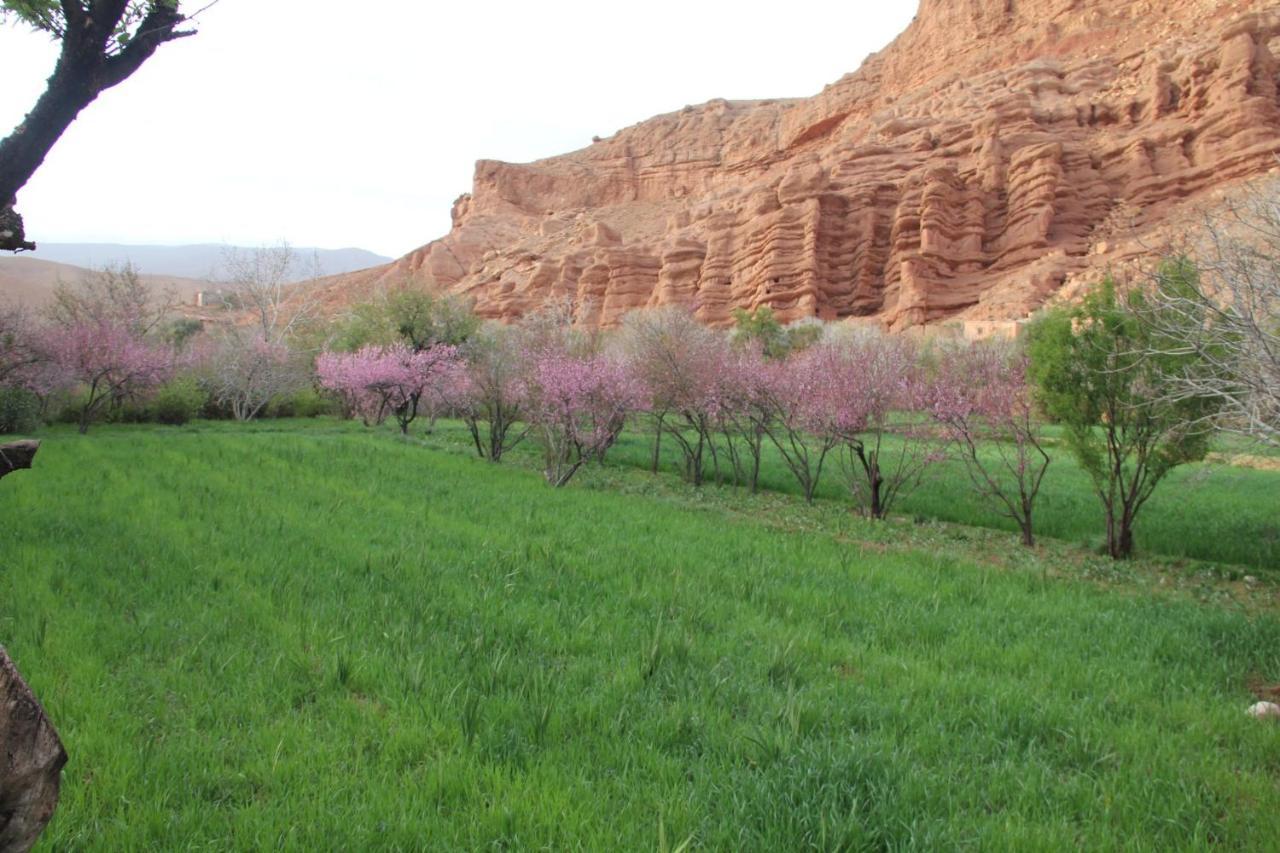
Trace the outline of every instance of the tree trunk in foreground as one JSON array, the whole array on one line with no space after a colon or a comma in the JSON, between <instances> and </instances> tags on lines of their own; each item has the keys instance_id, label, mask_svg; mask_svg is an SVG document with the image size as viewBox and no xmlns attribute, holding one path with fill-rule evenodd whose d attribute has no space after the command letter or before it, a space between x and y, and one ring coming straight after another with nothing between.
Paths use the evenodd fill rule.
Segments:
<instances>
[{"instance_id":1,"label":"tree trunk in foreground","mask_svg":"<svg viewBox=\"0 0 1280 853\"><path fill-rule=\"evenodd\" d=\"M132 4L120 0L85 2L64 0L61 4L66 26L59 34L62 43L59 58L46 89L20 124L6 137L0 140L0 251L34 250L35 244L25 239L21 218L14 209L17 194L44 161L50 150L78 115L104 91L124 81L146 62L161 44L193 33L176 29L187 19L178 11L179 3L154 2L137 24L127 44L113 52L112 35Z\"/></svg>"},{"instance_id":2,"label":"tree trunk in foreground","mask_svg":"<svg viewBox=\"0 0 1280 853\"><path fill-rule=\"evenodd\" d=\"M17 671L4 648L0 645L0 853L25 853L31 849L52 816L58 801L61 771L68 758L59 738L39 703Z\"/></svg>"},{"instance_id":3,"label":"tree trunk in foreground","mask_svg":"<svg viewBox=\"0 0 1280 853\"><path fill-rule=\"evenodd\" d=\"M25 853L31 848L51 817L57 805L61 771L67 760L67 755L56 732L39 703L16 669L4 648L0 645L0 853ZM39 446L38 441L22 441L0 445L0 478L20 469L29 468Z\"/></svg>"},{"instance_id":4,"label":"tree trunk in foreground","mask_svg":"<svg viewBox=\"0 0 1280 853\"><path fill-rule=\"evenodd\" d=\"M4 444L0 444L0 479L17 470L30 468L34 457L40 445L38 441L27 440Z\"/></svg>"}]
</instances>

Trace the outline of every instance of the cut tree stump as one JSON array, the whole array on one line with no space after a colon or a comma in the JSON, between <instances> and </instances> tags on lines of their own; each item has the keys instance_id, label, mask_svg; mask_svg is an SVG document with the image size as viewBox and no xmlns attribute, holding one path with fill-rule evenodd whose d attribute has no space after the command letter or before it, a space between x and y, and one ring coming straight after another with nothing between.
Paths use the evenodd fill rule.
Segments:
<instances>
[{"instance_id":1,"label":"cut tree stump","mask_svg":"<svg viewBox=\"0 0 1280 853\"><path fill-rule=\"evenodd\" d=\"M0 645L0 853L25 853L30 850L52 816L58 801L61 771L67 760L67 755L58 736L39 703L17 671L4 648Z\"/></svg>"},{"instance_id":2,"label":"cut tree stump","mask_svg":"<svg viewBox=\"0 0 1280 853\"><path fill-rule=\"evenodd\" d=\"M40 445L39 441L27 440L4 444L0 444L0 478L21 469L29 469Z\"/></svg>"},{"instance_id":3,"label":"cut tree stump","mask_svg":"<svg viewBox=\"0 0 1280 853\"><path fill-rule=\"evenodd\" d=\"M0 645L0 853L25 853L30 850L52 816L58 801L61 771L67 760L67 755L56 732L40 704L11 661L4 647ZM39 447L37 441L22 441L0 445L0 478L17 470L29 468Z\"/></svg>"}]
</instances>

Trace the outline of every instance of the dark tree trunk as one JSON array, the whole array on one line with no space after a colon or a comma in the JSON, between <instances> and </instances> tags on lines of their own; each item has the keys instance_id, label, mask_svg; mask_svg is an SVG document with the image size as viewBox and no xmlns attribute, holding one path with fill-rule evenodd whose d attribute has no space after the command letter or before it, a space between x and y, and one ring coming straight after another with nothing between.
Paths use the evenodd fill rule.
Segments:
<instances>
[{"instance_id":1,"label":"dark tree trunk","mask_svg":"<svg viewBox=\"0 0 1280 853\"><path fill-rule=\"evenodd\" d=\"M1109 555L1116 559L1128 559L1132 556L1134 548L1133 534L1131 521L1123 515L1112 524L1109 524Z\"/></svg>"},{"instance_id":2,"label":"dark tree trunk","mask_svg":"<svg viewBox=\"0 0 1280 853\"><path fill-rule=\"evenodd\" d=\"M656 420L657 427L654 440L651 463L651 473L657 474L659 469L661 448L661 440L665 415L659 415Z\"/></svg>"},{"instance_id":3,"label":"dark tree trunk","mask_svg":"<svg viewBox=\"0 0 1280 853\"><path fill-rule=\"evenodd\" d=\"M1022 544L1030 548L1035 546L1035 540L1032 526L1029 520L1020 522Z\"/></svg>"},{"instance_id":4,"label":"dark tree trunk","mask_svg":"<svg viewBox=\"0 0 1280 853\"><path fill-rule=\"evenodd\" d=\"M1033 513L1032 496L1024 489L1021 496L1022 516L1017 519L1022 533L1022 541L1023 545L1030 548L1035 546L1035 542L1033 526Z\"/></svg>"},{"instance_id":5,"label":"dark tree trunk","mask_svg":"<svg viewBox=\"0 0 1280 853\"><path fill-rule=\"evenodd\" d=\"M0 645L0 853L24 853L31 848L51 817L57 805L61 770L68 759L58 736L39 703L17 671L4 648ZM39 446L38 441L22 441L0 445L0 478L18 470L30 468Z\"/></svg>"},{"instance_id":6,"label":"dark tree trunk","mask_svg":"<svg viewBox=\"0 0 1280 853\"><path fill-rule=\"evenodd\" d=\"M95 63L91 53L86 55L68 40L45 92L22 122L0 145L0 197L12 203L18 191L34 174L56 142L83 109L97 97L101 87L95 86Z\"/></svg>"},{"instance_id":7,"label":"dark tree trunk","mask_svg":"<svg viewBox=\"0 0 1280 853\"><path fill-rule=\"evenodd\" d=\"M66 18L59 60L44 92L33 108L8 137L0 141L0 250L17 251L36 248L22 234L21 219L13 209L18 191L29 181L59 138L80 113L104 91L127 79L152 55L160 44L191 33L175 31L185 18L177 11L177 4L155 3L137 26L136 35L122 48L112 53L111 37L129 5L119 0L93 3L90 10L78 1L61 3Z\"/></svg>"},{"instance_id":8,"label":"dark tree trunk","mask_svg":"<svg viewBox=\"0 0 1280 853\"><path fill-rule=\"evenodd\" d=\"M0 445L0 478L21 469L29 469L40 445L39 441L29 440Z\"/></svg>"},{"instance_id":9,"label":"dark tree trunk","mask_svg":"<svg viewBox=\"0 0 1280 853\"><path fill-rule=\"evenodd\" d=\"M1132 526L1132 520L1127 511L1122 511L1118 516L1113 512L1108 515L1107 524L1107 543L1109 556L1115 559L1128 559L1133 555L1134 544Z\"/></svg>"},{"instance_id":10,"label":"dark tree trunk","mask_svg":"<svg viewBox=\"0 0 1280 853\"><path fill-rule=\"evenodd\" d=\"M0 645L0 853L24 853L32 847L52 816L58 801L61 771L68 757L57 734L38 701L17 671L4 648Z\"/></svg>"},{"instance_id":11,"label":"dark tree trunk","mask_svg":"<svg viewBox=\"0 0 1280 853\"><path fill-rule=\"evenodd\" d=\"M884 480L879 464L879 455L877 451L871 455L871 466L869 471L870 511L873 518L883 520L887 514L887 507L884 503L883 492Z\"/></svg>"}]
</instances>

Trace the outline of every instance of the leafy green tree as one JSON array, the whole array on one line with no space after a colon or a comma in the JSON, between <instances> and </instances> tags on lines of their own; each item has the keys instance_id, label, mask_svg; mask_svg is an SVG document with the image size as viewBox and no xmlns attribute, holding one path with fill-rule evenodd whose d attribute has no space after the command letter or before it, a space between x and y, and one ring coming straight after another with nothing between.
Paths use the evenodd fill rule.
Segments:
<instances>
[{"instance_id":1,"label":"leafy green tree","mask_svg":"<svg viewBox=\"0 0 1280 853\"><path fill-rule=\"evenodd\" d=\"M1028 338L1032 380L1045 413L1064 427L1066 443L1090 477L1105 511L1108 553L1119 560L1133 555L1133 529L1138 513L1167 474L1180 465L1204 458L1212 433L1211 418L1220 401L1208 396L1169 396L1166 387L1170 375L1202 373L1209 368L1193 354L1177 353L1153 338L1153 327L1140 319L1149 312L1149 301L1136 289L1122 295L1110 277L1076 305L1050 309L1029 327ZM1163 275L1171 277L1190 274L1179 261L1164 266Z\"/></svg>"},{"instance_id":2,"label":"leafy green tree","mask_svg":"<svg viewBox=\"0 0 1280 853\"><path fill-rule=\"evenodd\" d=\"M759 306L751 312L739 307L731 313L735 323L733 338L735 344L755 344L765 357L774 360L784 359L791 353L805 350L820 340L823 333L823 325L818 322L800 322L790 326L784 326L769 306Z\"/></svg>"},{"instance_id":3,"label":"leafy green tree","mask_svg":"<svg viewBox=\"0 0 1280 853\"><path fill-rule=\"evenodd\" d=\"M475 334L480 324L470 300L451 294L442 294L419 287L404 285L386 292L373 301L355 306L334 340L332 350L354 352L366 346L389 346L400 343L407 345L418 353L437 345L460 346Z\"/></svg>"},{"instance_id":4,"label":"leafy green tree","mask_svg":"<svg viewBox=\"0 0 1280 853\"><path fill-rule=\"evenodd\" d=\"M180 0L0 0L0 22L18 21L50 35L62 44L59 58L45 91L25 119L0 144L0 250L35 249L25 238L21 217L13 209L17 194L43 162L50 150L76 117L104 91L120 83L137 71L161 44L194 34L193 30L180 28L188 19L180 10Z\"/></svg>"}]
</instances>

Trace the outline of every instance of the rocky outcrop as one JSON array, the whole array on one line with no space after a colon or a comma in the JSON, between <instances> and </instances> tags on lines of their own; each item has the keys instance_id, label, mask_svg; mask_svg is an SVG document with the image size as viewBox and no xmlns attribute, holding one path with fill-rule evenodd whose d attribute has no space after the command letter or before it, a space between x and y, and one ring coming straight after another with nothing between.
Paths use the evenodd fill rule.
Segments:
<instances>
[{"instance_id":1,"label":"rocky outcrop","mask_svg":"<svg viewBox=\"0 0 1280 853\"><path fill-rule=\"evenodd\" d=\"M724 324L734 307L772 306L784 319L868 317L898 328L950 319L995 320L1023 317L1074 279L1145 252L1149 236L1182 207L1208 202L1221 187L1274 170L1280 146L1280 12L1270 3L1246 0L922 0L917 18L894 43L815 97L800 100L708 103L651 119L571 154L525 165L478 162L472 192L454 203L452 231L391 265L325 282L334 305L361 298L379 286L408 279L471 295L484 316L513 319L551 300L569 299L582 322L609 325L632 308L675 303L691 306L706 323Z\"/></svg>"}]
</instances>

